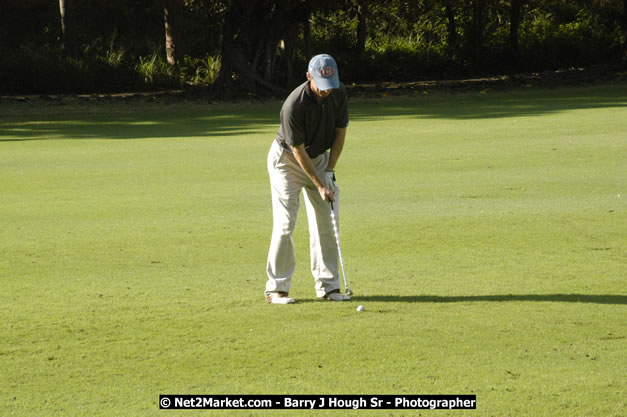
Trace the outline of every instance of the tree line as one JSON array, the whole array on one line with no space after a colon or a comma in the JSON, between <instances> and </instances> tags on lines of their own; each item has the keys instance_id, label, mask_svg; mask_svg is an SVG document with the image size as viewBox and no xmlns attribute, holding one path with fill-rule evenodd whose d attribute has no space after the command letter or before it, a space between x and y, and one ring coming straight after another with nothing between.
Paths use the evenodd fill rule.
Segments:
<instances>
[{"instance_id":1,"label":"tree line","mask_svg":"<svg viewBox=\"0 0 627 417\"><path fill-rule=\"evenodd\" d=\"M389 81L409 81L503 73L538 71L603 64L626 65L627 0L325 0L55 0L5 0L0 19L0 93L106 92L198 86L233 94L282 92L302 81L309 57L322 52L331 54L337 59L343 81L350 83Z\"/></svg>"}]
</instances>

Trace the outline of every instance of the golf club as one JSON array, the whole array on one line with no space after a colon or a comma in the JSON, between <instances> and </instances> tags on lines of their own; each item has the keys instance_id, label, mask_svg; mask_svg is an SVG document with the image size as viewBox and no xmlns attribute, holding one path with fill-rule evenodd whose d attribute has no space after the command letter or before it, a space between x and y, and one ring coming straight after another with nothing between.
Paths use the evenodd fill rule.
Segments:
<instances>
[{"instance_id":1,"label":"golf club","mask_svg":"<svg viewBox=\"0 0 627 417\"><path fill-rule=\"evenodd\" d=\"M339 237L339 231L336 216L333 205L333 202L331 202L331 217L335 235L338 251L344 282L346 295L351 296L353 295L353 292L348 286L341 249Z\"/></svg>"}]
</instances>

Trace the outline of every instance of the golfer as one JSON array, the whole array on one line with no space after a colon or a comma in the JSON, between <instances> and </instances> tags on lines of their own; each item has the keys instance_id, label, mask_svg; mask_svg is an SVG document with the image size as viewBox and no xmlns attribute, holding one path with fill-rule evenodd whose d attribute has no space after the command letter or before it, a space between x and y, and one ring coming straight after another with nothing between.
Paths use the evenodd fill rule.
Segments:
<instances>
[{"instance_id":1,"label":"golfer","mask_svg":"<svg viewBox=\"0 0 627 417\"><path fill-rule=\"evenodd\" d=\"M331 202L337 216L339 207L339 189L335 181L334 171L344 145L348 120L347 97L345 86L339 81L337 64L331 56L324 54L311 58L306 76L307 80L293 91L284 102L280 115L280 128L269 152L267 161L272 193L273 229L267 264L266 301L275 304L288 304L296 301L288 295L296 263L294 245L292 237L298 214L301 189L304 195L309 225L311 268L315 283L315 290L318 298L339 301L351 300L348 296L340 292L338 253L331 216Z\"/></svg>"}]
</instances>

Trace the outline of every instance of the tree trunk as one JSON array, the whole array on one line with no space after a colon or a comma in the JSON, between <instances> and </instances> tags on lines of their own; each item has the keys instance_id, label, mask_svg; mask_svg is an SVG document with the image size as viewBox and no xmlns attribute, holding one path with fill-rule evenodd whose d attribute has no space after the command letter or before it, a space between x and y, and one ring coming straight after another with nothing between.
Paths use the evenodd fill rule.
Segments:
<instances>
[{"instance_id":1,"label":"tree trunk","mask_svg":"<svg viewBox=\"0 0 627 417\"><path fill-rule=\"evenodd\" d=\"M66 0L59 0L60 17L61 31L61 39L64 39L66 34Z\"/></svg>"},{"instance_id":2,"label":"tree trunk","mask_svg":"<svg viewBox=\"0 0 627 417\"><path fill-rule=\"evenodd\" d=\"M519 59L519 31L521 16L521 12L522 0L511 0L511 7L510 30L510 43L512 64L517 66Z\"/></svg>"},{"instance_id":3,"label":"tree trunk","mask_svg":"<svg viewBox=\"0 0 627 417\"><path fill-rule=\"evenodd\" d=\"M276 2L274 10L269 26L265 31L264 64L264 78L267 82L272 80L277 54L278 47L283 36L282 35L287 33L289 27L293 25L292 20L289 15L290 11L288 3L280 2Z\"/></svg>"},{"instance_id":4,"label":"tree trunk","mask_svg":"<svg viewBox=\"0 0 627 417\"><path fill-rule=\"evenodd\" d=\"M229 4L224 18L222 34L221 65L218 76L214 84L219 89L220 89L231 84L234 70L232 62L233 63L235 59L232 55L235 47L234 43L235 31L234 29L237 21L237 14L232 4Z\"/></svg>"},{"instance_id":5,"label":"tree trunk","mask_svg":"<svg viewBox=\"0 0 627 417\"><path fill-rule=\"evenodd\" d=\"M60 32L60 39L62 47L66 52L66 53L73 54L74 50L73 51L74 43L72 37L72 28L71 19L72 11L68 12L68 8L71 9L72 3L70 0L59 0L59 11L61 31Z\"/></svg>"},{"instance_id":6,"label":"tree trunk","mask_svg":"<svg viewBox=\"0 0 627 417\"><path fill-rule=\"evenodd\" d=\"M445 13L447 17L448 46L451 51L456 51L457 47L457 27L455 17L455 10L450 0L447 0L445 7Z\"/></svg>"},{"instance_id":7,"label":"tree trunk","mask_svg":"<svg viewBox=\"0 0 627 417\"><path fill-rule=\"evenodd\" d=\"M165 45L167 61L170 66L176 65L182 57L182 49L180 31L179 17L181 4L180 0L164 0L163 6L165 30Z\"/></svg>"},{"instance_id":8,"label":"tree trunk","mask_svg":"<svg viewBox=\"0 0 627 417\"><path fill-rule=\"evenodd\" d=\"M286 66L287 72L287 79L286 86L290 88L295 85L294 72L294 66L293 62L295 45L298 34L298 25L296 24L291 25L286 33L282 43Z\"/></svg>"},{"instance_id":9,"label":"tree trunk","mask_svg":"<svg viewBox=\"0 0 627 417\"><path fill-rule=\"evenodd\" d=\"M306 2L306 16L303 22L303 30L304 50L306 59L309 60L313 55L313 49L311 39L311 23L310 25L311 12L310 1L308 0Z\"/></svg>"},{"instance_id":10,"label":"tree trunk","mask_svg":"<svg viewBox=\"0 0 627 417\"><path fill-rule=\"evenodd\" d=\"M358 16L357 35L357 44L356 46L358 55L363 55L365 52L365 48L367 36L367 27L368 9L367 0L359 0L357 12Z\"/></svg>"},{"instance_id":11,"label":"tree trunk","mask_svg":"<svg viewBox=\"0 0 627 417\"><path fill-rule=\"evenodd\" d=\"M483 45L483 33L484 29L483 24L483 19L485 4L485 0L472 0L472 17L470 39L471 54L472 62L476 70L479 70L481 52Z\"/></svg>"}]
</instances>

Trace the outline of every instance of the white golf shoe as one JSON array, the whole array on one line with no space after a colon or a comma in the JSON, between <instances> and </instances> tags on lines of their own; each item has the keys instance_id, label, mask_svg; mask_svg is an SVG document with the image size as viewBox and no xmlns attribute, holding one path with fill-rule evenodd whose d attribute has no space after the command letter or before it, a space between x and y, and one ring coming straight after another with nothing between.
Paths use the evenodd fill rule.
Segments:
<instances>
[{"instance_id":1,"label":"white golf shoe","mask_svg":"<svg viewBox=\"0 0 627 417\"><path fill-rule=\"evenodd\" d=\"M342 293L338 290L325 294L324 298L331 301L350 301L351 299L352 298L347 295Z\"/></svg>"},{"instance_id":2,"label":"white golf shoe","mask_svg":"<svg viewBox=\"0 0 627 417\"><path fill-rule=\"evenodd\" d=\"M289 297L287 293L283 292L273 292L271 293L266 293L266 300L268 303L275 304L288 304L295 303L296 299Z\"/></svg>"}]
</instances>

